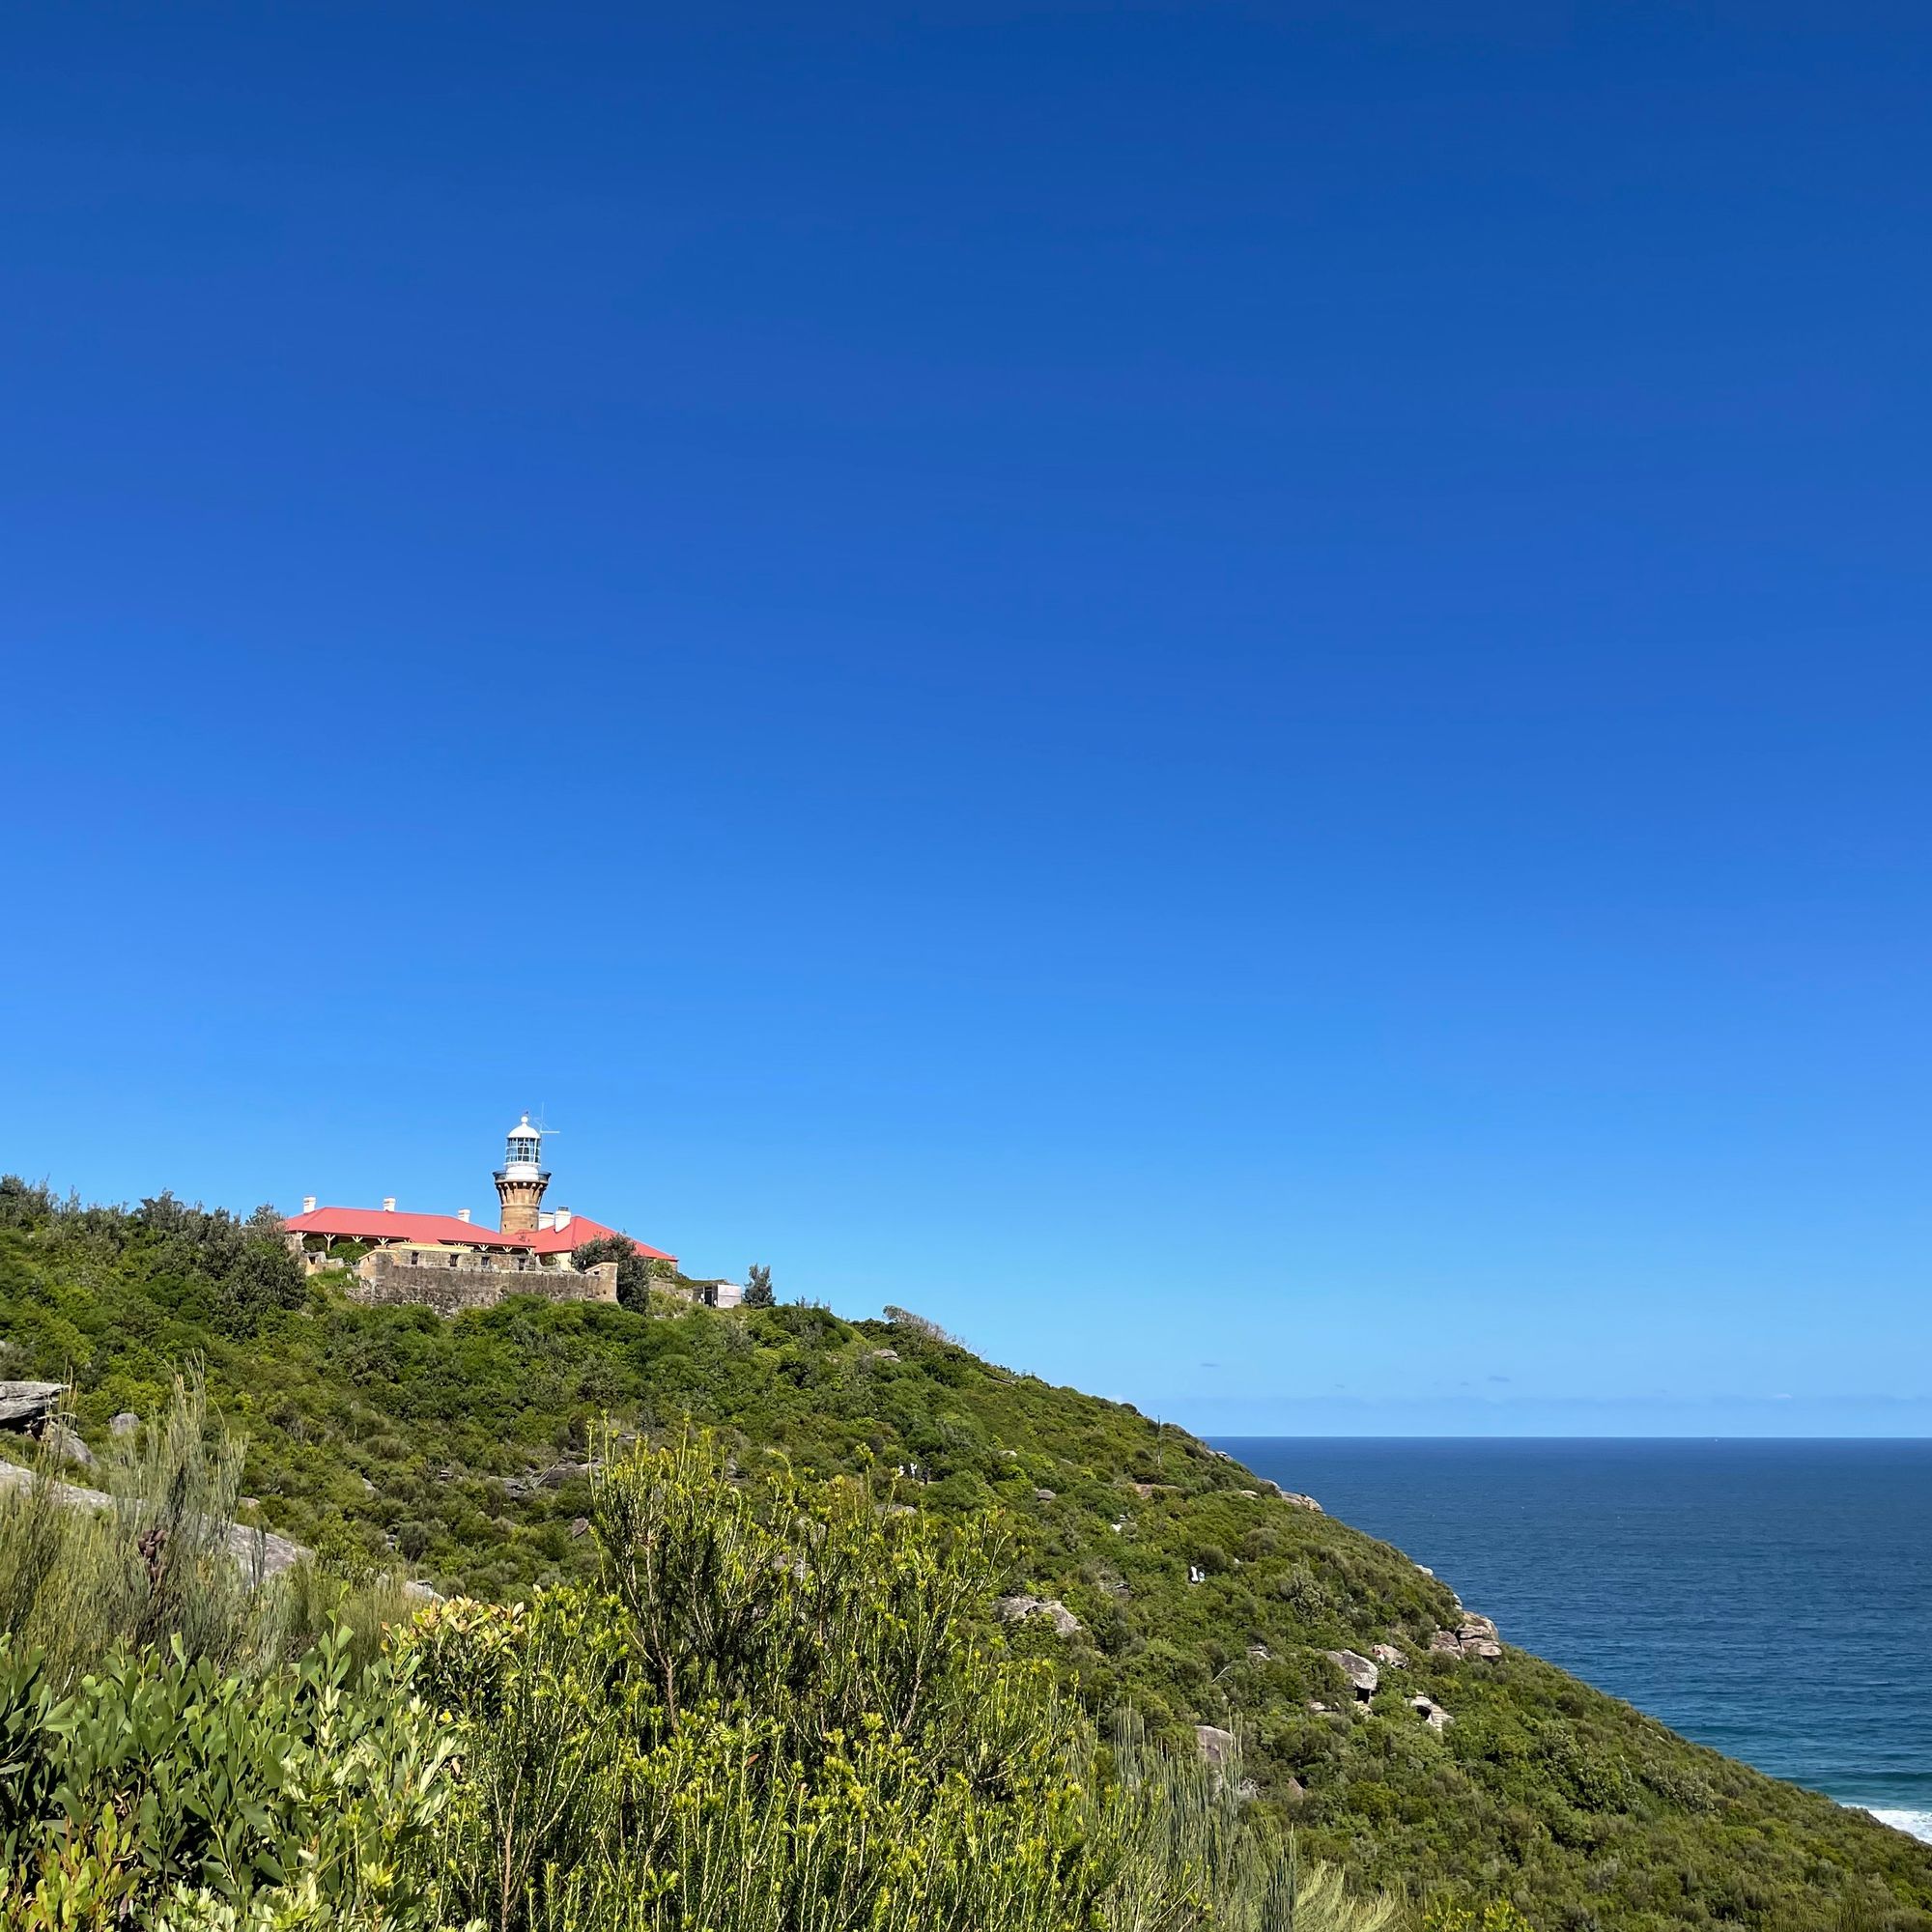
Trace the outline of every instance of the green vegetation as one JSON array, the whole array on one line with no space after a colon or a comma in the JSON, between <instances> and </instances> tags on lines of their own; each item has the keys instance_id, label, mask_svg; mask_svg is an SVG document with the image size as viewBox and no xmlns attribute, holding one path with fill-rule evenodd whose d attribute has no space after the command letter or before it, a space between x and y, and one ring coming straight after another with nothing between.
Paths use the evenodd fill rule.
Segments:
<instances>
[{"instance_id":1,"label":"green vegetation","mask_svg":"<svg viewBox=\"0 0 1932 1932\"><path fill-rule=\"evenodd\" d=\"M406 1559L440 1587L502 1602L543 1585L599 1593L609 1582L597 1516L607 1417L617 1440L676 1438L688 1418L720 1429L743 1474L763 1474L777 1450L799 1480L860 1479L920 1533L993 1536L1001 1591L1058 1601L1079 1620L1065 1635L1047 1613L991 1632L979 1608L965 1617L1004 1668L1049 1669L1071 1716L1103 1728L1131 1707L1169 1764L1205 1722L1239 1732L1257 1817L1293 1825L1300 1854L1401 1895L1458 1932L1507 1899L1541 1932L1660 1932L1678 1927L1764 1927L1770 1932L1932 1932L1932 1849L1679 1739L1652 1719L1514 1649L1493 1663L1431 1655L1429 1634L1457 1614L1450 1592L1386 1546L1279 1497L1205 1444L1117 1406L981 1363L917 1318L856 1323L803 1305L719 1313L658 1297L647 1310L520 1301L461 1319L350 1303L327 1274L303 1285L263 1227L204 1216L205 1248L171 1202L128 1212L76 1208L10 1182L0 1189L0 1375L72 1375L83 1434L99 1447L112 1413L159 1409L181 1361L205 1360L210 1398L247 1439L244 1514L311 1545L345 1573L374 1574ZM1327 1651L1380 1642L1406 1654L1361 1712ZM1421 1692L1454 1715L1438 1735L1408 1705Z\"/></svg>"},{"instance_id":2,"label":"green vegetation","mask_svg":"<svg viewBox=\"0 0 1932 1932\"><path fill-rule=\"evenodd\" d=\"M1393 1904L1350 1896L1336 1872L1305 1862L1235 1786L1239 1769L1152 1750L1129 1725L1107 1750L1042 1663L1016 1661L983 1625L999 1556L990 1524L882 1510L863 1484L800 1482L781 1465L734 1479L716 1441L696 1435L659 1451L634 1447L600 1470L597 1517L605 1587L553 1586L526 1606L440 1602L396 1627L381 1656L357 1673L346 1629L283 1663L257 1644L241 1671L189 1652L188 1633L230 1646L247 1623L215 1565L167 1580L137 1562L125 1577L80 1555L92 1532L51 1524L52 1559L8 1596L12 1623L0 1635L0 1907L10 1926L104 1928L130 1920L170 1932L343 1926L399 1932L460 1924L501 1932L1382 1932ZM131 1619L151 1641L60 1670L13 1627L36 1616L34 1587L77 1561L106 1597L90 1629ZM128 1490L114 1513L159 1526L182 1522L165 1485ZM226 1458L218 1438L202 1467L173 1473L201 1496L219 1492ZM198 1419L186 1390L152 1434L181 1443ZM13 1532L40 1498L0 1502L0 1527Z\"/></svg>"}]
</instances>

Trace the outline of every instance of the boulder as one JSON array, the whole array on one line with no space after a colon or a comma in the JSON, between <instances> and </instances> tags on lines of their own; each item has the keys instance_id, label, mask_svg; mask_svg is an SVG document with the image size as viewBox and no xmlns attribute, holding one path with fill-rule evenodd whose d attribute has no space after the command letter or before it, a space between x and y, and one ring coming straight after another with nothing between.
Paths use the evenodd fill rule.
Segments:
<instances>
[{"instance_id":1,"label":"boulder","mask_svg":"<svg viewBox=\"0 0 1932 1932\"><path fill-rule=\"evenodd\" d=\"M1408 1700L1410 1706L1428 1726L1439 1734L1454 1720L1451 1715L1426 1695L1418 1695Z\"/></svg>"},{"instance_id":2,"label":"boulder","mask_svg":"<svg viewBox=\"0 0 1932 1932\"><path fill-rule=\"evenodd\" d=\"M1378 1663L1394 1668L1406 1668L1407 1664L1406 1657L1397 1646L1383 1642L1370 1646L1370 1655Z\"/></svg>"},{"instance_id":3,"label":"boulder","mask_svg":"<svg viewBox=\"0 0 1932 1932\"><path fill-rule=\"evenodd\" d=\"M1285 1780L1282 1789L1282 1797L1290 1804L1298 1804L1306 1799L1306 1789L1299 1779L1292 1776Z\"/></svg>"},{"instance_id":4,"label":"boulder","mask_svg":"<svg viewBox=\"0 0 1932 1932\"><path fill-rule=\"evenodd\" d=\"M1080 1621L1061 1601L1054 1599L1041 1599L1028 1595L1016 1594L998 1599L995 1607L1002 1620L1015 1624L1037 1615L1044 1615L1050 1619L1058 1634L1066 1637L1082 1629Z\"/></svg>"},{"instance_id":5,"label":"boulder","mask_svg":"<svg viewBox=\"0 0 1932 1932\"><path fill-rule=\"evenodd\" d=\"M1197 1745L1204 1761L1216 1771L1225 1767L1237 1751L1237 1741L1233 1730L1202 1723L1195 1726Z\"/></svg>"},{"instance_id":6,"label":"boulder","mask_svg":"<svg viewBox=\"0 0 1932 1932\"><path fill-rule=\"evenodd\" d=\"M1037 1500L1043 1502L1050 1502L1057 1499L1057 1492L1048 1488L1037 1487L1034 1492Z\"/></svg>"},{"instance_id":7,"label":"boulder","mask_svg":"<svg viewBox=\"0 0 1932 1932\"><path fill-rule=\"evenodd\" d=\"M1261 1663L1273 1662L1273 1655L1264 1643L1255 1642L1247 1647L1246 1656L1250 1662Z\"/></svg>"},{"instance_id":8,"label":"boulder","mask_svg":"<svg viewBox=\"0 0 1932 1932\"><path fill-rule=\"evenodd\" d=\"M111 1418L108 1427L111 1435L117 1438L128 1438L137 1435L140 1427L139 1417L130 1411L121 1411Z\"/></svg>"},{"instance_id":9,"label":"boulder","mask_svg":"<svg viewBox=\"0 0 1932 1932\"><path fill-rule=\"evenodd\" d=\"M41 1423L52 1416L66 1386L60 1382L8 1380L0 1382L0 1427L22 1428Z\"/></svg>"},{"instance_id":10,"label":"boulder","mask_svg":"<svg viewBox=\"0 0 1932 1932\"><path fill-rule=\"evenodd\" d=\"M93 1467L96 1459L80 1435L65 1421L55 1418L44 1421L38 1432L41 1442L61 1460L81 1467Z\"/></svg>"},{"instance_id":11,"label":"boulder","mask_svg":"<svg viewBox=\"0 0 1932 1932\"><path fill-rule=\"evenodd\" d=\"M1376 1662L1352 1650L1338 1650L1325 1653L1349 1679L1357 1700L1366 1703L1378 1690L1379 1673Z\"/></svg>"}]
</instances>

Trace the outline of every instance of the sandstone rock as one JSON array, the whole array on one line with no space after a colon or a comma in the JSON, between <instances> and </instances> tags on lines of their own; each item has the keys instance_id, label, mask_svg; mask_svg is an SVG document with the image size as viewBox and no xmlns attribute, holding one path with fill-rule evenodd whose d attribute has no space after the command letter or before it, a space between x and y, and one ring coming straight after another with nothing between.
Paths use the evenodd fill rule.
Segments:
<instances>
[{"instance_id":1,"label":"sandstone rock","mask_svg":"<svg viewBox=\"0 0 1932 1932\"><path fill-rule=\"evenodd\" d=\"M1248 1645L1246 1653L1248 1660L1255 1662L1269 1662L1273 1661L1273 1655L1265 1644L1258 1642Z\"/></svg>"},{"instance_id":2,"label":"sandstone rock","mask_svg":"<svg viewBox=\"0 0 1932 1932\"><path fill-rule=\"evenodd\" d=\"M1430 1728L1440 1734L1454 1719L1448 1712L1425 1695L1418 1695L1408 1700L1410 1706Z\"/></svg>"},{"instance_id":3,"label":"sandstone rock","mask_svg":"<svg viewBox=\"0 0 1932 1932\"><path fill-rule=\"evenodd\" d=\"M1061 1601L1017 1594L998 1599L995 1607L1003 1621L1016 1623L1037 1615L1047 1615L1060 1636L1070 1635L1083 1628L1080 1621Z\"/></svg>"},{"instance_id":4,"label":"sandstone rock","mask_svg":"<svg viewBox=\"0 0 1932 1932\"><path fill-rule=\"evenodd\" d=\"M1208 1724L1196 1724L1195 1731L1198 1747L1204 1760L1215 1770L1220 1770L1233 1758L1236 1750L1236 1733L1228 1729Z\"/></svg>"},{"instance_id":5,"label":"sandstone rock","mask_svg":"<svg viewBox=\"0 0 1932 1932\"><path fill-rule=\"evenodd\" d=\"M1306 1494L1283 1491L1279 1492L1281 1499L1290 1504L1316 1514L1325 1514L1321 1504L1314 1498Z\"/></svg>"},{"instance_id":6,"label":"sandstone rock","mask_svg":"<svg viewBox=\"0 0 1932 1932\"><path fill-rule=\"evenodd\" d=\"M0 1425L17 1428L39 1423L52 1416L65 1386L57 1382L9 1380L0 1382Z\"/></svg>"},{"instance_id":7,"label":"sandstone rock","mask_svg":"<svg viewBox=\"0 0 1932 1932\"><path fill-rule=\"evenodd\" d=\"M1037 1487L1034 1492L1037 1501L1049 1502L1057 1499L1057 1492L1049 1489Z\"/></svg>"},{"instance_id":8,"label":"sandstone rock","mask_svg":"<svg viewBox=\"0 0 1932 1932\"><path fill-rule=\"evenodd\" d=\"M111 1418L108 1425L110 1435L117 1438L127 1438L137 1435L140 1425L138 1416L130 1411L121 1411Z\"/></svg>"},{"instance_id":9,"label":"sandstone rock","mask_svg":"<svg viewBox=\"0 0 1932 1932\"><path fill-rule=\"evenodd\" d=\"M591 1526L588 1519L580 1516L574 1519L569 1526L568 1533L573 1539L580 1538L588 1533Z\"/></svg>"},{"instance_id":10,"label":"sandstone rock","mask_svg":"<svg viewBox=\"0 0 1932 1932\"><path fill-rule=\"evenodd\" d=\"M1406 1655L1395 1645L1383 1642L1370 1646L1370 1655L1378 1663L1395 1668L1406 1668L1407 1662Z\"/></svg>"},{"instance_id":11,"label":"sandstone rock","mask_svg":"<svg viewBox=\"0 0 1932 1932\"><path fill-rule=\"evenodd\" d=\"M225 1536L228 1550L251 1582L281 1573L313 1554L305 1547L265 1530L234 1522ZM106 1493L58 1481L49 1486L55 1500L64 1506L105 1512L115 1509L114 1499ZM36 1478L32 1469L0 1463L0 1492L31 1489Z\"/></svg>"},{"instance_id":12,"label":"sandstone rock","mask_svg":"<svg viewBox=\"0 0 1932 1932\"><path fill-rule=\"evenodd\" d=\"M1299 1779L1291 1776L1286 1779L1282 1789L1282 1795L1285 1801L1292 1804L1298 1804L1306 1799L1306 1789Z\"/></svg>"},{"instance_id":13,"label":"sandstone rock","mask_svg":"<svg viewBox=\"0 0 1932 1932\"><path fill-rule=\"evenodd\" d=\"M1430 1640L1430 1650L1442 1658L1499 1658L1504 1650L1491 1617L1479 1617L1470 1611L1463 1611L1463 1618L1452 1631L1437 1631Z\"/></svg>"},{"instance_id":14,"label":"sandstone rock","mask_svg":"<svg viewBox=\"0 0 1932 1932\"><path fill-rule=\"evenodd\" d=\"M1432 1653L1464 1659L1496 1660L1503 1655L1496 1625L1491 1618L1464 1611L1455 1631L1439 1629L1431 1635L1430 1648Z\"/></svg>"},{"instance_id":15,"label":"sandstone rock","mask_svg":"<svg viewBox=\"0 0 1932 1932\"><path fill-rule=\"evenodd\" d=\"M1338 1665L1349 1679L1358 1701L1367 1702L1378 1689L1379 1673L1375 1662L1351 1650L1327 1651L1328 1658Z\"/></svg>"},{"instance_id":16,"label":"sandstone rock","mask_svg":"<svg viewBox=\"0 0 1932 1932\"><path fill-rule=\"evenodd\" d=\"M39 1438L57 1458L82 1467L93 1467L96 1458L76 1431L64 1421L55 1418L44 1421L38 1432Z\"/></svg>"},{"instance_id":17,"label":"sandstone rock","mask_svg":"<svg viewBox=\"0 0 1932 1932\"><path fill-rule=\"evenodd\" d=\"M895 1349L888 1347L873 1349L870 1352L873 1359L894 1362L899 1361L900 1357Z\"/></svg>"},{"instance_id":18,"label":"sandstone rock","mask_svg":"<svg viewBox=\"0 0 1932 1932\"><path fill-rule=\"evenodd\" d=\"M1492 1619L1465 1611L1457 1633L1463 1655L1491 1659L1500 1658L1502 1653L1497 1627Z\"/></svg>"}]
</instances>

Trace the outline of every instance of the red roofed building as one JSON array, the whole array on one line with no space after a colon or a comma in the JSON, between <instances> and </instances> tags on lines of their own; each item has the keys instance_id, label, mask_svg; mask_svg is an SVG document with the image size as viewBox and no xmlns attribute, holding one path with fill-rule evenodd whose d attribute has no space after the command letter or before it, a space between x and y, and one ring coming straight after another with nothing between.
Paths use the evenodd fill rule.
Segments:
<instances>
[{"instance_id":1,"label":"red roofed building","mask_svg":"<svg viewBox=\"0 0 1932 1932\"><path fill-rule=\"evenodd\" d=\"M447 1251L449 1266L459 1266L464 1254L501 1259L519 1272L534 1267L569 1270L576 1252L591 1243L614 1238L630 1240L636 1253L646 1260L676 1264L676 1257L569 1209L546 1210L540 1206L551 1177L539 1160L542 1130L531 1126L526 1113L506 1138L506 1163L494 1177L499 1198L501 1226L495 1230L472 1223L466 1208L455 1215L398 1211L393 1196L377 1208L318 1207L314 1196L305 1198L301 1212L284 1221L291 1247L313 1267L327 1265L335 1242L352 1241L368 1247Z\"/></svg>"}]
</instances>

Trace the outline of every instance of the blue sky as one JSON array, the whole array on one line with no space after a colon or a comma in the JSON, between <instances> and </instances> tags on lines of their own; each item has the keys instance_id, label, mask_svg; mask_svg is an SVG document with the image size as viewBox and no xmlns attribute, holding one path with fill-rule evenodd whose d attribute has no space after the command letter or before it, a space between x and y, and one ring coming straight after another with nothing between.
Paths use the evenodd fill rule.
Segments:
<instances>
[{"instance_id":1,"label":"blue sky","mask_svg":"<svg viewBox=\"0 0 1932 1932\"><path fill-rule=\"evenodd\" d=\"M722 1273L767 1261L783 1294L921 1308L996 1357L1215 1431L1932 1431L1928 807L1932 27L1917 8L1171 6L1167 7L14 9L0 31L0 513L12 874L0 1011L0 1163L97 1196L490 1207L488 1172L520 1107L548 1112L557 1197Z\"/></svg>"}]
</instances>

